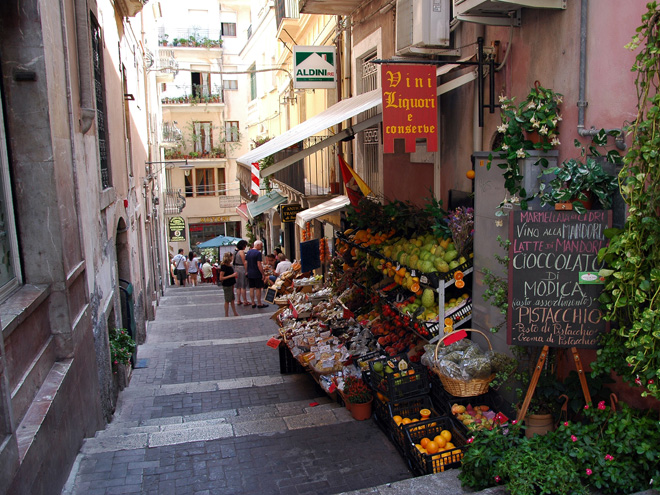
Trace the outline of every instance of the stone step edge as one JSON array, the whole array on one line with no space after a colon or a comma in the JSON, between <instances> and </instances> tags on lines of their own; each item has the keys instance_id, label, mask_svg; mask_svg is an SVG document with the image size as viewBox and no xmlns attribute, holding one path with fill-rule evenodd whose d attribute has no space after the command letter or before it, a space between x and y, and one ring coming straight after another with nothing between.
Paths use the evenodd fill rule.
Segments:
<instances>
[{"instance_id":1,"label":"stone step edge","mask_svg":"<svg viewBox=\"0 0 660 495\"><path fill-rule=\"evenodd\" d=\"M343 407L315 409L297 415L271 418L264 418L243 422L229 423L221 418L175 425L165 425L157 431L125 434L120 436L96 437L85 440L80 452L86 455L123 450L130 450L159 447L179 444L253 435L270 435L294 430L317 427L325 427L332 424L337 424L353 420L349 412Z\"/></svg>"},{"instance_id":2,"label":"stone step edge","mask_svg":"<svg viewBox=\"0 0 660 495\"><path fill-rule=\"evenodd\" d=\"M232 424L263 419L290 417L306 414L311 414L319 410L338 409L343 407L327 397L320 397L309 400L294 401L271 405L242 408L233 408L180 416L172 416L140 421L114 421L108 424L106 429L97 431L95 437L122 436L133 433L149 433L157 431L161 431L199 427L203 427L211 422ZM308 405L315 402L319 405L313 406ZM298 414L292 413L296 410L300 410Z\"/></svg>"}]
</instances>

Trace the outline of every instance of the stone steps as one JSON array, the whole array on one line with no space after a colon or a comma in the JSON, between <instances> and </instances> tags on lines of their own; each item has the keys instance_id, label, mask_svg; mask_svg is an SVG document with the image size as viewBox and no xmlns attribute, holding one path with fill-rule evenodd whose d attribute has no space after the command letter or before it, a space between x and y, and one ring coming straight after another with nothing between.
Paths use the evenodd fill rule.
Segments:
<instances>
[{"instance_id":1,"label":"stone steps","mask_svg":"<svg viewBox=\"0 0 660 495\"><path fill-rule=\"evenodd\" d=\"M109 424L107 429L97 432L96 437L86 440L80 453L87 454L152 447L251 435L267 435L305 428L318 427L341 423L354 420L345 409L326 397L319 397L311 401L307 400L264 406L223 410L187 416L178 416L135 422L118 422ZM318 402L317 406L309 407L312 402Z\"/></svg>"}]
</instances>

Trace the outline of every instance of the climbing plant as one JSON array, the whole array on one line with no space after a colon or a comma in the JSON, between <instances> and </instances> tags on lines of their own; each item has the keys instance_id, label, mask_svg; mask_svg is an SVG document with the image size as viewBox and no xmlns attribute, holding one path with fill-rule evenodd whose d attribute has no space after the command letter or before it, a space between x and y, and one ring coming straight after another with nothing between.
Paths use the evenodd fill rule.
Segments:
<instances>
[{"instance_id":1,"label":"climbing plant","mask_svg":"<svg viewBox=\"0 0 660 495\"><path fill-rule=\"evenodd\" d=\"M601 250L598 257L607 264L600 274L605 275L605 285L600 299L606 318L612 322L613 329L603 336L602 346L593 367L595 373L607 373L612 369L625 380L638 386L642 395L660 398L658 383L660 379L660 257L660 95L658 91L660 84L660 9L655 1L647 4L647 11L642 18L642 23L628 48L639 51L632 69L636 74L638 116L630 127L632 143L624 159L624 165L619 177L620 190L628 206L628 215L623 229L611 229L606 233L610 239L609 246Z\"/></svg>"}]
</instances>

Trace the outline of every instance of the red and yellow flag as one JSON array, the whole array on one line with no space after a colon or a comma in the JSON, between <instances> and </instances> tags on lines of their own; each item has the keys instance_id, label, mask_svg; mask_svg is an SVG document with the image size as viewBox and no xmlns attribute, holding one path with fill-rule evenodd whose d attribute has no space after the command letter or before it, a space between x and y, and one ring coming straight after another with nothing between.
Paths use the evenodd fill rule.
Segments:
<instances>
[{"instance_id":1,"label":"red and yellow flag","mask_svg":"<svg viewBox=\"0 0 660 495\"><path fill-rule=\"evenodd\" d=\"M339 162L347 196L353 206L357 206L361 198L368 196L372 192L370 188L352 168L346 162L341 155L338 155Z\"/></svg>"}]
</instances>

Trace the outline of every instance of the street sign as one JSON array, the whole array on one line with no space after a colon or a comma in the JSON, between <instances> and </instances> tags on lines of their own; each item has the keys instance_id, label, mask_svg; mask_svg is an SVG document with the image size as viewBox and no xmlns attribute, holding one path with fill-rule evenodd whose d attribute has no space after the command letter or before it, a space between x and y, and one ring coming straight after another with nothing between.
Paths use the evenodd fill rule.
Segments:
<instances>
[{"instance_id":1,"label":"street sign","mask_svg":"<svg viewBox=\"0 0 660 495\"><path fill-rule=\"evenodd\" d=\"M333 46L300 46L294 45L293 49L294 59L294 76L293 81L295 89L332 89L336 88L336 48Z\"/></svg>"},{"instance_id":2,"label":"street sign","mask_svg":"<svg viewBox=\"0 0 660 495\"><path fill-rule=\"evenodd\" d=\"M291 223L295 222L296 216L297 213L303 210L302 206L299 204L284 204L280 206L280 215L282 223Z\"/></svg>"}]
</instances>

